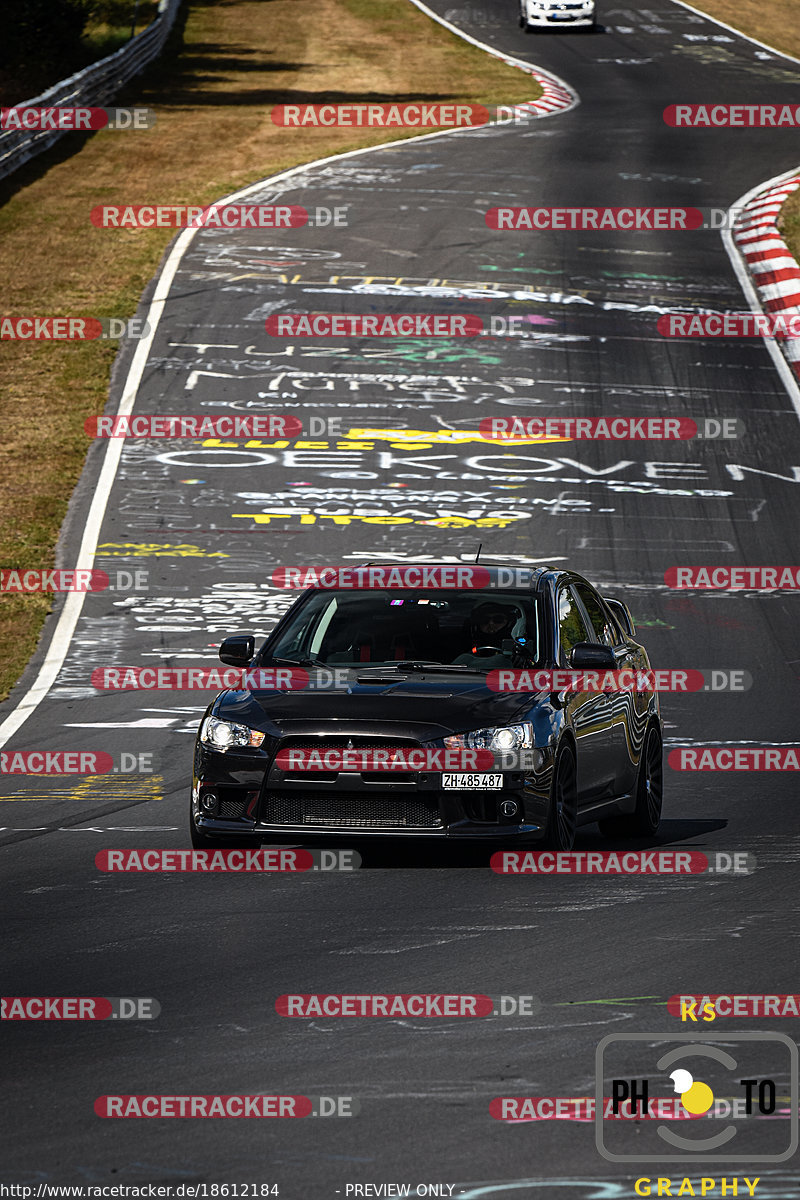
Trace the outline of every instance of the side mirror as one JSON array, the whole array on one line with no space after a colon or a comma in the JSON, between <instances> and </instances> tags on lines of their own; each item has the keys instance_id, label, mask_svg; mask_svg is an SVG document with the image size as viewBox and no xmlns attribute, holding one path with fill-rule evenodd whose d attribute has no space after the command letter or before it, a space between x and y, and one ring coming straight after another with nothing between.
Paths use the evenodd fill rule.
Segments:
<instances>
[{"instance_id":1,"label":"side mirror","mask_svg":"<svg viewBox=\"0 0 800 1200\"><path fill-rule=\"evenodd\" d=\"M219 648L219 658L225 664L236 667L243 667L248 665L255 653L255 639L253 635L237 635L224 639Z\"/></svg>"},{"instance_id":2,"label":"side mirror","mask_svg":"<svg viewBox=\"0 0 800 1200\"><path fill-rule=\"evenodd\" d=\"M569 656L570 666L575 669L616 669L617 663L614 652L611 648L598 643L582 642L574 646Z\"/></svg>"},{"instance_id":3,"label":"side mirror","mask_svg":"<svg viewBox=\"0 0 800 1200\"><path fill-rule=\"evenodd\" d=\"M603 598L613 615L621 625L624 631L631 636L635 636L635 627L631 612L626 604L621 600L605 596Z\"/></svg>"}]
</instances>

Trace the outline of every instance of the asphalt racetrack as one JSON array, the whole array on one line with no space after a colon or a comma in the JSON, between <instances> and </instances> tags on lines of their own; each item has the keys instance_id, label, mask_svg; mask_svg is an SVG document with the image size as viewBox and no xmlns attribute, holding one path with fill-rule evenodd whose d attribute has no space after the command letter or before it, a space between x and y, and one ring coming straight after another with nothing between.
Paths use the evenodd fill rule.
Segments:
<instances>
[{"instance_id":1,"label":"asphalt racetrack","mask_svg":"<svg viewBox=\"0 0 800 1200\"><path fill-rule=\"evenodd\" d=\"M593 1097L596 1045L608 1034L686 1032L665 1001L682 993L791 993L796 974L798 789L792 773L667 772L659 847L754 854L754 875L507 877L490 872L485 848L381 844L356 872L301 875L103 874L94 855L108 847L187 848L192 745L205 693L96 691L91 672L101 666L211 666L226 633L266 634L294 596L271 585L272 569L285 564L354 564L370 559L473 561L515 565L568 564L630 605L653 665L749 672L748 691L662 696L666 746L787 745L797 740L797 598L789 593L674 591L663 580L670 566L798 563L799 400L760 339L664 339L655 327L663 312L749 308L718 231L504 231L487 228L483 214L500 205L728 208L754 187L798 165L796 129L670 129L661 116L669 103L796 103L800 67L673 2L600 9L596 35L522 34L513 0L431 1L436 11L482 42L556 73L581 99L570 111L540 119L413 141L330 161L252 190L246 202L347 208L347 227L198 232L159 283L163 309L144 365L129 344L116 366L109 413L136 377L135 412L315 416L303 446L144 439L125 442L98 532L97 568L149 572L149 590L88 594L54 682L4 750L55 748L151 755L152 771L82 778L4 777L1 815L5 995L155 997L162 1008L156 1021L4 1023L3 1181L10 1184L276 1183L284 1200L332 1199L361 1184L447 1184L460 1196L629 1197L639 1176L759 1176L757 1197L800 1197L794 1162L758 1162L788 1135L788 1067L776 1042L746 1068L775 1080L784 1118L750 1125L745 1161L610 1162L596 1150L592 1121L495 1121L489 1103L501 1096ZM601 443L575 440L509 448L453 438L488 417L510 415L738 418L747 432L735 441ZM263 321L277 311L465 313L524 318L525 337L466 340L268 338ZM358 1116L323 1120L113 1120L94 1115L102 1095L264 1093L357 1097ZM538 1012L473 1020L284 1018L274 1008L279 994L321 992L535 994ZM62 562L75 562L100 479L108 443L94 443L63 534ZM797 1035L797 1019L719 1018L711 1030L772 1032ZM34 685L59 614L0 718L11 717ZM623 1059L626 1079L652 1071L652 1044ZM616 1146L653 1145L650 1130L615 1130ZM576 850L609 848L592 826L579 832ZM152 312L154 280L139 312Z\"/></svg>"}]
</instances>

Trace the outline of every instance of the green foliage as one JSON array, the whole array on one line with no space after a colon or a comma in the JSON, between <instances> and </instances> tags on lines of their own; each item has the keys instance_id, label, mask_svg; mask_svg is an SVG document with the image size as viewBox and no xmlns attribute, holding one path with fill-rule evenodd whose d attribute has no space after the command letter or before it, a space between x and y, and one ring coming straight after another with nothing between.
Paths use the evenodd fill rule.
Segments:
<instances>
[{"instance_id":1,"label":"green foliage","mask_svg":"<svg viewBox=\"0 0 800 1200\"><path fill-rule=\"evenodd\" d=\"M5 0L4 7L2 47L0 51L0 67L5 71L18 75L49 70L63 64L65 77L77 68L82 56L81 36L89 18L87 0Z\"/></svg>"}]
</instances>

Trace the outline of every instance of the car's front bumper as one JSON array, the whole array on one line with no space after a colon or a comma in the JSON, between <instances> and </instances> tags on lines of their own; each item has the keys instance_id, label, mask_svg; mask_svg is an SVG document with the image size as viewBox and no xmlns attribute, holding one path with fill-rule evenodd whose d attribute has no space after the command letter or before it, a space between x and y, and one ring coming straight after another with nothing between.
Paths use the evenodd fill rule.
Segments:
<instances>
[{"instance_id":1,"label":"car's front bumper","mask_svg":"<svg viewBox=\"0 0 800 1200\"><path fill-rule=\"evenodd\" d=\"M581 28L592 27L595 23L595 12L582 10L529 11L525 19L530 28Z\"/></svg>"},{"instance_id":2,"label":"car's front bumper","mask_svg":"<svg viewBox=\"0 0 800 1200\"><path fill-rule=\"evenodd\" d=\"M341 772L325 774L282 772L261 755L212 752L197 744L192 797L192 819L198 831L215 838L266 840L337 840L359 838L501 839L522 836L533 839L543 836L547 817L552 766L550 753L543 754L540 771L504 771L501 790L442 790L440 772L415 773L410 777ZM203 803L211 792L217 799L218 813L208 814ZM501 805L511 801L517 810L503 813Z\"/></svg>"}]
</instances>

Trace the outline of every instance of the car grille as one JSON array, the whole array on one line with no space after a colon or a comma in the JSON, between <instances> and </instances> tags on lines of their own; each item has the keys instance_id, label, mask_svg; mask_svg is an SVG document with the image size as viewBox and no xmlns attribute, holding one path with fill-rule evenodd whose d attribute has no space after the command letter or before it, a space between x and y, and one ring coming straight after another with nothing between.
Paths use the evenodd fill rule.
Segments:
<instances>
[{"instance_id":1,"label":"car grille","mask_svg":"<svg viewBox=\"0 0 800 1200\"><path fill-rule=\"evenodd\" d=\"M413 796L393 796L364 793L335 792L325 796L314 793L269 791L263 797L262 820L268 824L314 827L319 826L357 828L437 828L442 826L438 803L434 795L419 793Z\"/></svg>"},{"instance_id":2,"label":"car grille","mask_svg":"<svg viewBox=\"0 0 800 1200\"><path fill-rule=\"evenodd\" d=\"M301 750L306 752L348 748L361 749L401 749L405 751L418 748L420 743L414 740L376 735L336 735L328 737L293 736L283 739L274 751L286 749ZM360 772L362 781L366 783L384 785L390 782L396 786L414 784L414 772L388 771L377 772ZM308 771L293 770L287 773L289 778L309 782L315 781L320 784L336 780L338 772Z\"/></svg>"},{"instance_id":3,"label":"car grille","mask_svg":"<svg viewBox=\"0 0 800 1200\"><path fill-rule=\"evenodd\" d=\"M240 818L245 814L246 800L242 800L228 801L222 800L219 807L219 816L225 818Z\"/></svg>"}]
</instances>

